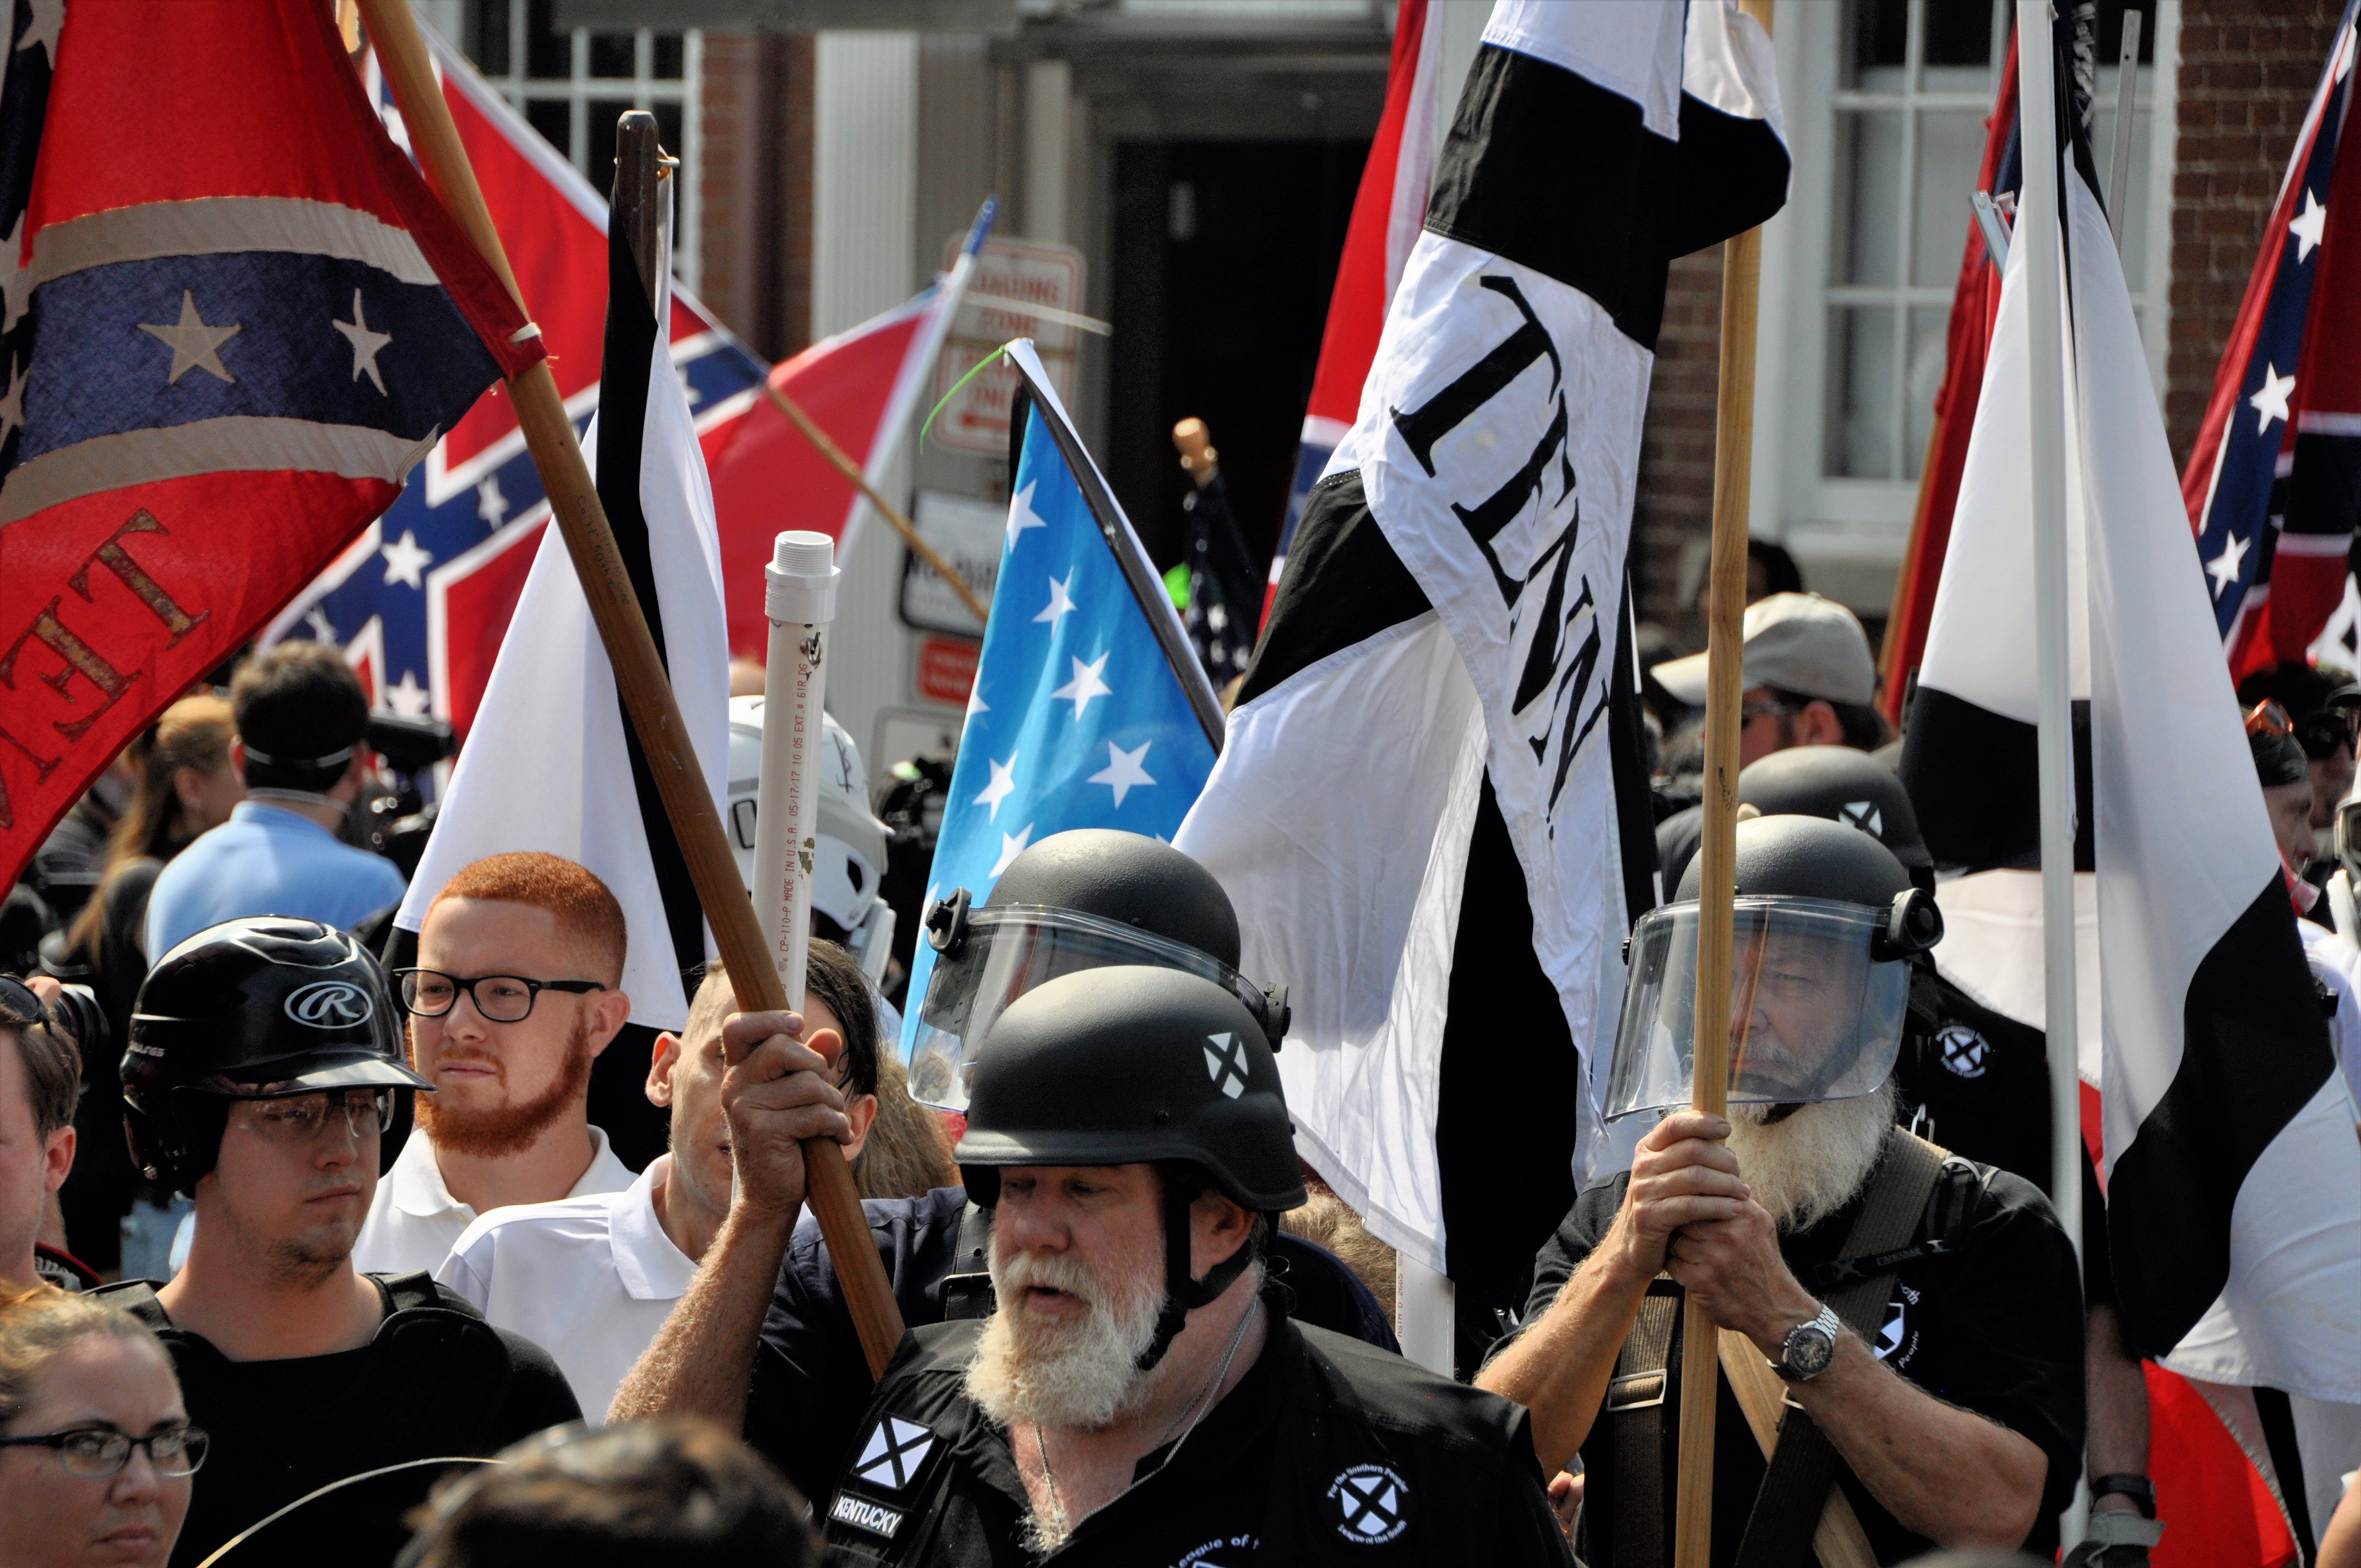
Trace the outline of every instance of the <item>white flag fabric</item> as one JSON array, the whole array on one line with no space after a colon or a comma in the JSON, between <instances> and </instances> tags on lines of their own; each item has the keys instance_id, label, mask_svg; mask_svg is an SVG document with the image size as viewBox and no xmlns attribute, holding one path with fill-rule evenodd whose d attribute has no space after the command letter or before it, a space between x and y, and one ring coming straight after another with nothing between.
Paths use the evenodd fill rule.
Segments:
<instances>
[{"instance_id":1,"label":"white flag fabric","mask_svg":"<svg viewBox=\"0 0 2361 1568\"><path fill-rule=\"evenodd\" d=\"M661 816L651 825L634 784L616 679L559 531L546 527L423 859L395 923L416 932L436 891L462 867L491 854L542 850L583 864L607 883L623 908L629 938L623 979L634 1022L672 1031L685 1026L687 1006L650 833L670 834ZM636 461L664 654L674 693L719 814L727 780L729 659L717 532L707 473L683 388L664 343L650 344L646 409ZM586 433L583 451L596 469L604 409Z\"/></svg>"},{"instance_id":2,"label":"white flag fabric","mask_svg":"<svg viewBox=\"0 0 2361 1568\"><path fill-rule=\"evenodd\" d=\"M2065 320L2065 468L2076 728L2088 727L2081 852L2094 867L2097 993L2082 975L2081 1075L2100 1090L2109 1250L2120 1308L2135 1348L2188 1377L2361 1400L2361 1150L2345 1104L2191 537L2118 256L2083 160L2069 155L2061 171ZM1938 861L1985 872L1943 888L1970 918L1961 952L1937 951L1945 973L2017 1018L2039 1022L2038 906L2027 855L2037 852L2030 520L2027 277L2024 247L2012 248L1902 768Z\"/></svg>"},{"instance_id":3,"label":"white flag fabric","mask_svg":"<svg viewBox=\"0 0 2361 1568\"><path fill-rule=\"evenodd\" d=\"M1563 1217L1598 1125L1580 1059L1598 1040L1599 977L1628 926L1614 725L1628 538L1644 410L1668 260L1762 221L1784 203L1787 172L1767 38L1730 5L1499 1L1438 160L1426 222L1397 288L1355 423L1313 492L1218 764L1175 842L1220 876L1241 914L1246 972L1290 986L1295 1023L1280 1061L1302 1154L1385 1241L1464 1282L1491 1262L1521 1278L1533 1249L1510 1224L1470 1243L1503 1201L1530 1204L1543 1235ZM1480 1136L1455 1124L1451 1108L1478 1087L1489 1110L1532 1120ZM1554 1183L1531 1182L1510 1162L1539 1146L1557 1165Z\"/></svg>"}]
</instances>

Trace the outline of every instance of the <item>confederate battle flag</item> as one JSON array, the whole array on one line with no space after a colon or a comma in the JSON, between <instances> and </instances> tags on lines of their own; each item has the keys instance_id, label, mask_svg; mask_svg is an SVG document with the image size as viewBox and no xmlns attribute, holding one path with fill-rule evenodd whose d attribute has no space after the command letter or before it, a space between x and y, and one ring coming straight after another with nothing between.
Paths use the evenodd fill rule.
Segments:
<instances>
[{"instance_id":1,"label":"confederate battle flag","mask_svg":"<svg viewBox=\"0 0 2361 1568\"><path fill-rule=\"evenodd\" d=\"M542 357L539 337L385 132L322 7L309 0L77 0L21 11L0 63L0 222L7 263L0 358L0 873L12 880L52 824L142 725L236 648L394 499L412 468L489 385Z\"/></svg>"}]
</instances>

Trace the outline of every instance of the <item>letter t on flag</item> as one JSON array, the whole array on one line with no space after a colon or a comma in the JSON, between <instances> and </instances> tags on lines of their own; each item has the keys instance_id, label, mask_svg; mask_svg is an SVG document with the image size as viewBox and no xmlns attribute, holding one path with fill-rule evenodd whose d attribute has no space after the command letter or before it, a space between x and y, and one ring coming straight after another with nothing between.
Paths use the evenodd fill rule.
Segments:
<instances>
[{"instance_id":1,"label":"letter t on flag","mask_svg":"<svg viewBox=\"0 0 2361 1568\"><path fill-rule=\"evenodd\" d=\"M396 497L409 470L489 384L540 359L539 339L372 112L323 7L310 0L75 0L61 26L42 27L38 6L8 39L0 90L0 234L5 234L5 323L0 331L0 872L11 880L80 792L157 712L243 643ZM170 134L126 138L162 101L174 103Z\"/></svg>"}]
</instances>

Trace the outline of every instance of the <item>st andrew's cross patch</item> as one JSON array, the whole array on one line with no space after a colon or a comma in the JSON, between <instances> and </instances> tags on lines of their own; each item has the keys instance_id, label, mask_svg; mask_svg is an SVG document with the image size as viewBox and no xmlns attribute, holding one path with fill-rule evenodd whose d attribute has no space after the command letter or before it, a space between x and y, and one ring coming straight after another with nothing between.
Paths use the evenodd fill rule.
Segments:
<instances>
[{"instance_id":1,"label":"st andrew's cross patch","mask_svg":"<svg viewBox=\"0 0 2361 1568\"><path fill-rule=\"evenodd\" d=\"M1364 1463L1349 1466L1338 1475L1327 1491L1327 1497L1337 1511L1337 1533L1350 1544L1373 1547L1386 1545L1399 1539L1411 1524L1411 1491L1397 1472L1382 1464Z\"/></svg>"},{"instance_id":2,"label":"st andrew's cross patch","mask_svg":"<svg viewBox=\"0 0 2361 1568\"><path fill-rule=\"evenodd\" d=\"M914 1491L925 1466L939 1445L938 1437L928 1427L888 1414L873 1428L854 1465L851 1480L890 1495ZM838 1493L828 1513L832 1521L889 1540L894 1537L906 1516L905 1510L875 1497L860 1495L848 1486Z\"/></svg>"}]
</instances>

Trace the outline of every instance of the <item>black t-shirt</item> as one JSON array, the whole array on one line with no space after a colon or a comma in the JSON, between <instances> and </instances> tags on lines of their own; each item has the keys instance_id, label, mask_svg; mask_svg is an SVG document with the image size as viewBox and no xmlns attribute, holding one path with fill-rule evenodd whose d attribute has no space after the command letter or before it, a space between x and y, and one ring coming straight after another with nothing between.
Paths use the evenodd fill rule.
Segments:
<instances>
[{"instance_id":1,"label":"black t-shirt","mask_svg":"<svg viewBox=\"0 0 2361 1568\"><path fill-rule=\"evenodd\" d=\"M580 1420L580 1409L563 1375L544 1351L522 1337L491 1327L463 1299L421 1275L371 1277L386 1298L389 1311L368 1346L321 1356L233 1363L200 1335L170 1326L147 1281L106 1288L105 1293L152 1323L171 1354L192 1422L212 1436L170 1568L192 1568L240 1531L324 1486L382 1467L443 1456L489 1456L534 1431ZM225 1568L256 1568L261 1564L379 1568L390 1563L411 1537L405 1516L450 1466L424 1465L340 1488L260 1531L224 1559Z\"/></svg>"},{"instance_id":2,"label":"black t-shirt","mask_svg":"<svg viewBox=\"0 0 2361 1568\"><path fill-rule=\"evenodd\" d=\"M809 1497L822 1497L834 1483L874 1385L817 1222L807 1218L791 1239L759 1343L749 1392L744 1437ZM952 1273L966 1199L963 1188L942 1188L918 1199L868 1200L862 1204L906 1327L943 1321L942 1281ZM1273 1235L1268 1266L1290 1293L1290 1312L1300 1320L1397 1352L1400 1348L1376 1299L1341 1260L1313 1244L1280 1232Z\"/></svg>"},{"instance_id":3,"label":"black t-shirt","mask_svg":"<svg viewBox=\"0 0 2361 1568\"><path fill-rule=\"evenodd\" d=\"M1905 1041L1894 1070L1899 1093L1896 1120L1908 1126L1924 1111L1916 1129L1925 1137L1974 1163L1988 1165L2023 1178L2048 1194L2050 1187L2050 1097L2044 1033L1979 1004L1941 975L1923 967L1914 971Z\"/></svg>"},{"instance_id":4,"label":"black t-shirt","mask_svg":"<svg viewBox=\"0 0 2361 1568\"><path fill-rule=\"evenodd\" d=\"M1912 1245L1940 1237L1944 1251L1901 1265L1872 1348L1884 1365L1934 1397L1997 1422L2036 1443L2049 1459L2043 1496L2024 1550L2047 1559L2057 1546L2056 1522L2081 1473L2084 1423L2082 1316L2074 1255L2047 1201L2028 1181L1955 1157L1947 1158ZM1765 1466L1759 1448L1725 1380L1717 1414L1712 1563L1719 1568L1733 1563ZM1536 1277L1523 1321L1532 1323L1609 1228L1630 1181L1628 1170L1587 1187L1536 1262ZM1616 1514L1615 1420L1602 1415L1581 1449L1587 1475L1581 1551L1586 1561L1609 1563ZM1782 1254L1799 1282L1824 1298L1835 1284L1828 1272L1861 1208L1859 1197L1806 1231L1783 1237ZM1841 1481L1881 1563L1896 1563L1934 1550L1932 1543L1908 1531L1846 1471ZM1670 1481L1660 1489L1669 1507Z\"/></svg>"},{"instance_id":5,"label":"black t-shirt","mask_svg":"<svg viewBox=\"0 0 2361 1568\"><path fill-rule=\"evenodd\" d=\"M818 1518L840 1563L927 1563L932 1568L1013 1568L1045 1562L1079 1568L1230 1568L1247 1562L1565 1565L1571 1559L1549 1508L1522 1407L1427 1374L1391 1354L1285 1318L1278 1292L1266 1293L1270 1332L1256 1364L1190 1435L1140 1461L1132 1487L1080 1523L1059 1552L1038 1560L1020 1544L1028 1502L1005 1434L965 1398L962 1376L983 1324L973 1320L926 1326L907 1338L862 1417L859 1446Z\"/></svg>"}]
</instances>

